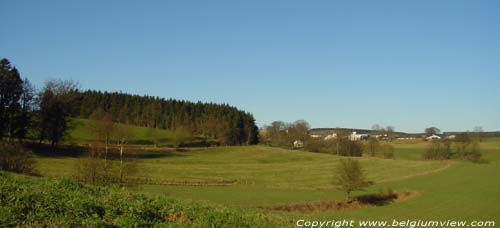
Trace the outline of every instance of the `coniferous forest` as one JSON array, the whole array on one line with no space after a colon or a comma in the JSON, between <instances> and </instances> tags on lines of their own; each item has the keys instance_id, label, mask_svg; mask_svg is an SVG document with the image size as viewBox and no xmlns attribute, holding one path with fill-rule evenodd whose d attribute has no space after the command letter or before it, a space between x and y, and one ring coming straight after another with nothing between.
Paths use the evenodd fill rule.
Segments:
<instances>
[{"instance_id":1,"label":"coniferous forest","mask_svg":"<svg viewBox=\"0 0 500 228\"><path fill-rule=\"evenodd\" d=\"M6 59L0 59L0 138L17 138L21 141L26 138L29 131L35 132L39 141L49 140L54 148L68 129L67 121L72 117L89 118L95 110L102 110L111 115L113 122L163 129L176 130L181 129L193 135L215 140L219 145L249 145L258 143L258 130L253 115L226 104L218 104L186 101L147 96L132 95L120 92L80 91L75 83L71 81L57 80L48 81L40 91L35 90L27 79L23 79L16 68Z\"/></svg>"},{"instance_id":2,"label":"coniferous forest","mask_svg":"<svg viewBox=\"0 0 500 228\"><path fill-rule=\"evenodd\" d=\"M189 130L195 135L200 135L218 140L221 144L230 145L254 144L258 143L258 130L253 115L231 106L211 103L194 102L148 96L133 95L116 92L104 92L89 90L84 92L79 92L76 104L79 111L77 115L82 118L89 118L93 111L100 108L111 114L114 122L157 128L175 130L182 127Z\"/></svg>"}]
</instances>

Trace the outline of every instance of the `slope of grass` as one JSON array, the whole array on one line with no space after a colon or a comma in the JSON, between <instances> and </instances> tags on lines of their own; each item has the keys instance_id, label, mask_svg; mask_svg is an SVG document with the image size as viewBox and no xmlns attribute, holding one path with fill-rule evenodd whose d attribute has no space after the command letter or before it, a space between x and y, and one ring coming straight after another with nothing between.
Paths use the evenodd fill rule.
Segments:
<instances>
[{"instance_id":1,"label":"slope of grass","mask_svg":"<svg viewBox=\"0 0 500 228\"><path fill-rule=\"evenodd\" d=\"M5 227L17 226L24 227L154 227L274 227L283 226L284 220L253 211L243 211L239 209L232 209L220 206L203 204L156 197L148 197L138 194L133 194L122 189L114 187L108 188L84 186L65 179L55 181L12 174L0 171L0 226Z\"/></svg>"},{"instance_id":2,"label":"slope of grass","mask_svg":"<svg viewBox=\"0 0 500 228\"><path fill-rule=\"evenodd\" d=\"M396 219L413 219L430 220L434 219L443 220L449 219L454 220L492 220L500 223L500 181L498 181L500 170L500 164L475 164L463 162L455 165L446 170L427 176L421 176L396 182L381 184L372 188L373 192L377 189L390 188L397 190L408 190L420 192L419 196L403 202L387 206L332 212L326 212L310 215L310 217L325 219L333 219L335 218L389 220ZM295 214L293 216L301 217L302 215Z\"/></svg>"},{"instance_id":3,"label":"slope of grass","mask_svg":"<svg viewBox=\"0 0 500 228\"><path fill-rule=\"evenodd\" d=\"M78 118L74 118L69 122L70 129L65 141L70 143L83 144L95 140L91 130L90 125L91 120ZM128 125L128 126L132 133L133 137L130 141L133 144L151 144L151 128L132 125ZM169 142L172 137L172 131L161 129L157 129L158 133L156 134L160 135L159 140L163 143Z\"/></svg>"},{"instance_id":4,"label":"slope of grass","mask_svg":"<svg viewBox=\"0 0 500 228\"><path fill-rule=\"evenodd\" d=\"M140 155L137 177L146 177L153 180L179 183L174 185L141 185L130 187L129 190L153 196L166 196L170 198L204 201L253 209L257 206L341 199L345 198L345 193L336 189L333 183L334 169L339 157L327 154L322 154L260 146L247 147L222 147L191 151L129 150ZM328 220L335 219L378 219L382 220L401 219L436 219L493 220L499 222L500 208L500 184L497 180L500 172L500 139L484 139L481 145L483 156L490 162L486 164L474 164L463 161L421 161L421 154L427 145L425 142L392 142L396 149L396 159L385 159L368 157L356 158L360 160L368 178L377 183L363 192L356 192L355 195L373 193L389 188L399 192L408 191L418 193L416 197L387 206L308 213L278 213L291 220L307 218ZM71 175L78 158L70 157L37 157L38 167L42 175L54 177ZM189 183L221 183L225 181L231 184L227 186L190 186Z\"/></svg>"},{"instance_id":5,"label":"slope of grass","mask_svg":"<svg viewBox=\"0 0 500 228\"><path fill-rule=\"evenodd\" d=\"M157 183L210 183L230 183L230 186L195 187L189 186L145 185L134 189L149 193L171 195L177 197L192 199L207 199L214 202L241 205L267 204L326 199L332 199L343 197L343 192L334 189L334 171L339 157L331 155L290 150L263 146L247 146L243 147L220 147L201 150L180 152L166 151L135 151L144 157L138 161L136 177L147 178ZM385 182L408 178L414 175L427 173L447 166L447 162L396 160L365 157L359 158L369 179L378 182ZM55 177L62 176L70 176L74 173L78 158L68 157L38 157L38 169L43 176Z\"/></svg>"}]
</instances>

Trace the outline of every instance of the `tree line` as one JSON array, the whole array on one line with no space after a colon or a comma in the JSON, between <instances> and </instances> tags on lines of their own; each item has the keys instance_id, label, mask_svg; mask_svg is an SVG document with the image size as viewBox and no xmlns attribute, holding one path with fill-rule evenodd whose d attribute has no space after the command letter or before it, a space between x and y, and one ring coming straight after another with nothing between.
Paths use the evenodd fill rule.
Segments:
<instances>
[{"instance_id":1,"label":"tree line","mask_svg":"<svg viewBox=\"0 0 500 228\"><path fill-rule=\"evenodd\" d=\"M203 103L147 96L132 95L120 92L80 91L76 82L65 80L49 80L39 91L35 90L28 79L22 79L17 69L6 59L0 59L0 140L6 138L10 140L17 139L21 141L27 138L36 139L41 143L48 140L53 147L57 146L67 132L69 119L74 117L89 118L95 110L101 109L110 115L110 119L114 122L148 127L158 129L180 130L189 134L214 139L223 145L249 145L258 143L258 130L253 115L226 104Z\"/></svg>"},{"instance_id":2,"label":"tree line","mask_svg":"<svg viewBox=\"0 0 500 228\"><path fill-rule=\"evenodd\" d=\"M354 141L349 139L350 131L346 129L337 129L335 132L336 136L329 139L325 139L322 137L312 137L310 134L310 126L308 122L304 120L298 120L292 123L289 123L281 121L275 121L268 125L264 126L262 130L261 141L267 145L292 149L300 149L312 152L328 153L343 156L362 156L364 151L369 150L361 141ZM370 153L375 157L375 151L383 153L384 157L389 158L393 158L393 148L387 148L390 146L379 147L379 143L375 145L372 145L372 150ZM293 142L300 141L300 147L298 148Z\"/></svg>"},{"instance_id":3,"label":"tree line","mask_svg":"<svg viewBox=\"0 0 500 228\"><path fill-rule=\"evenodd\" d=\"M194 135L198 135L218 140L221 144L228 145L252 145L258 143L258 130L253 115L226 104L220 104L196 102L197 103L187 101L171 99L165 99L157 97L132 95L118 92L104 92L89 90L79 93L79 97L75 104L79 111L78 116L84 118L89 118L93 111L100 108L110 114L113 121L120 123L170 130L185 129L189 131Z\"/></svg>"}]
</instances>

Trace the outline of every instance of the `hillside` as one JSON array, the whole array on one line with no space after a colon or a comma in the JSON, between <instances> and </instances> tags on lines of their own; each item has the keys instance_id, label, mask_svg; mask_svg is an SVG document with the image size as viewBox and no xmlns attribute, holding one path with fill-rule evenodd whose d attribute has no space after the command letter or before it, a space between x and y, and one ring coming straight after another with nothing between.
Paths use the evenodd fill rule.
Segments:
<instances>
[{"instance_id":1,"label":"hillside","mask_svg":"<svg viewBox=\"0 0 500 228\"><path fill-rule=\"evenodd\" d=\"M337 161L342 158L333 155L261 146L247 146L243 147L221 147L190 151L144 151L133 149L128 150L141 156L136 177L146 178L151 182L128 187L130 191L153 196L166 196L178 199L200 201L239 207L245 210L253 210L257 207L310 202L321 202L344 199L346 193L337 189L333 182ZM394 142L396 159L385 159L369 157L354 158L360 161L369 180L375 181L375 185L362 192L355 192L357 196L375 193L385 189L391 189L397 192L409 191L416 194L413 198L385 206L336 211L327 210L304 214L299 212L289 212L281 214L288 219L309 217L324 219L381 219L385 220L414 218L427 219L454 219L458 216L465 219L485 219L500 221L499 214L500 210L498 197L499 182L492 181L500 170L500 141L497 137L481 142L483 156L491 163L487 164L473 164L463 161L421 161L421 154L426 148L425 142ZM71 157L42 157L37 157L38 169L43 176L55 177L74 175L74 167L79 158Z\"/></svg>"},{"instance_id":2,"label":"hillside","mask_svg":"<svg viewBox=\"0 0 500 228\"><path fill-rule=\"evenodd\" d=\"M154 134L158 135L161 144L166 144L170 142L173 135L173 131L162 129L152 129L152 128L133 125L127 125L131 132L132 138L130 141L130 144L153 144L152 139L152 131L155 130ZM90 126L91 120L79 118L72 118L69 124L70 129L65 140L66 142L70 143L85 144L96 139L92 133L92 129L88 126Z\"/></svg>"},{"instance_id":3,"label":"hillside","mask_svg":"<svg viewBox=\"0 0 500 228\"><path fill-rule=\"evenodd\" d=\"M340 158L332 155L290 150L263 146L253 146L249 147L222 147L191 151L147 151L136 149L129 149L127 153L135 153L141 158L137 164L137 172L133 176L142 180L147 179L152 184L133 187L136 191L161 195L166 194L182 198L205 200L219 203L235 205L248 205L281 203L344 198L344 192L335 189L333 182L335 166ZM441 162L381 159L365 157L360 159L370 180L377 182L395 181L416 175L430 173L446 168L449 164ZM76 174L75 166L79 163L78 157L37 157L38 169L43 176L54 177L66 176L70 177Z\"/></svg>"},{"instance_id":4,"label":"hillside","mask_svg":"<svg viewBox=\"0 0 500 228\"><path fill-rule=\"evenodd\" d=\"M115 187L108 188L87 186L75 183L67 179L62 179L51 181L44 178L37 178L18 175L0 171L0 227L7 227L16 226L23 227L149 227L153 226L158 227L272 227L283 226L285 220L254 211L234 209L212 204L206 204L185 201L162 197L148 197Z\"/></svg>"}]
</instances>

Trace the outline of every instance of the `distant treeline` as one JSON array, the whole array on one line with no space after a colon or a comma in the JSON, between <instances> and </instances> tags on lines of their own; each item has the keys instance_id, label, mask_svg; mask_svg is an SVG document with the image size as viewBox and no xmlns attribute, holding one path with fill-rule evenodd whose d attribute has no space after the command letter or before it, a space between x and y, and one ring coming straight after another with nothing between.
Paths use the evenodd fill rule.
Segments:
<instances>
[{"instance_id":1,"label":"distant treeline","mask_svg":"<svg viewBox=\"0 0 500 228\"><path fill-rule=\"evenodd\" d=\"M36 139L41 143L48 140L54 148L67 133L69 128L68 123L71 117L89 118L96 110L102 110L111 116L113 122L156 128L175 130L177 133L182 132L195 136L200 136L214 140L223 145L257 144L259 132L252 114L239 110L234 107L224 104L219 104L185 101L148 96L141 96L115 92L111 93L90 90L81 92L75 82L66 80L50 80L38 91L27 79L23 79L16 68L6 59L0 59L0 141L17 139L21 141L28 139Z\"/></svg>"},{"instance_id":2,"label":"distant treeline","mask_svg":"<svg viewBox=\"0 0 500 228\"><path fill-rule=\"evenodd\" d=\"M96 109L101 108L111 114L114 122L157 128L175 130L179 128L187 128L194 134L216 139L222 144L229 145L254 144L258 144L258 130L253 115L226 104L221 104L194 102L148 96L133 95L117 92L104 92L89 90L83 92L79 92L77 100L74 104L77 106L75 115L84 118L88 118Z\"/></svg>"}]
</instances>

